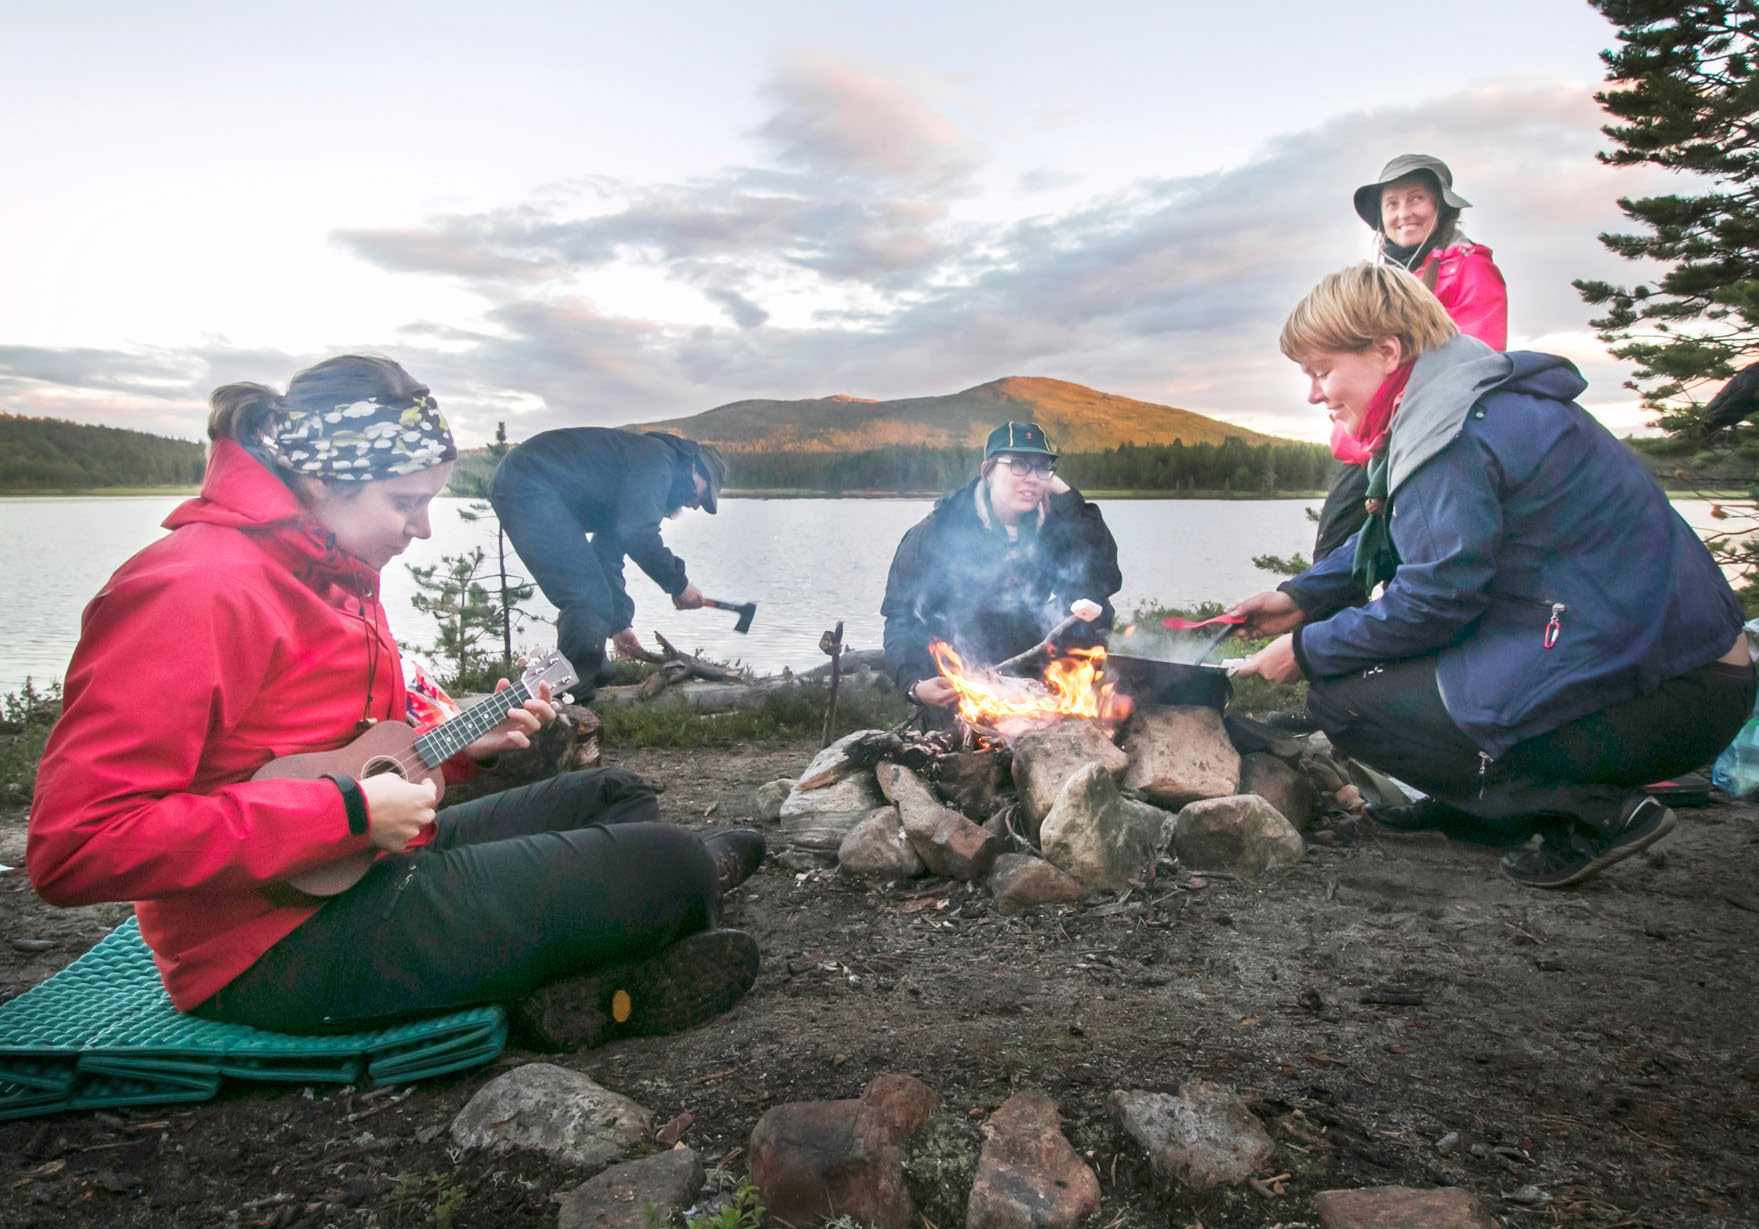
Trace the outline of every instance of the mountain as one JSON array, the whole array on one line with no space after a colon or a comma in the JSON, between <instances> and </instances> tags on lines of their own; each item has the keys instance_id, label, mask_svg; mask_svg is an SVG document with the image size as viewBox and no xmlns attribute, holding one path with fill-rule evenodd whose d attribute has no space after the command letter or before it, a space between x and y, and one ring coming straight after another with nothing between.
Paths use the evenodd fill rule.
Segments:
<instances>
[{"instance_id":1,"label":"mountain","mask_svg":"<svg viewBox=\"0 0 1759 1229\"><path fill-rule=\"evenodd\" d=\"M1272 438L1194 412L1101 392L1069 381L1015 375L952 394L881 401L841 395L791 401L756 399L736 401L689 417L630 425L631 429L668 430L736 452L853 453L906 445L917 447L980 447L991 428L1007 421L1038 421L1061 453L1092 453L1129 443L1148 445L1220 443L1231 438L1258 445Z\"/></svg>"}]
</instances>

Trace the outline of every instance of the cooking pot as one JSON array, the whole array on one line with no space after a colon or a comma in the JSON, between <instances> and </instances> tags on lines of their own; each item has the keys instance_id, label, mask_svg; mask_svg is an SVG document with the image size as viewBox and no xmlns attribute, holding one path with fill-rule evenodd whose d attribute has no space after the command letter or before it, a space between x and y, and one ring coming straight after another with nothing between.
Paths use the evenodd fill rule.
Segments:
<instances>
[{"instance_id":1,"label":"cooking pot","mask_svg":"<svg viewBox=\"0 0 1759 1229\"><path fill-rule=\"evenodd\" d=\"M1204 706L1223 714L1231 697L1231 678L1224 666L1204 664L1207 659L1233 631L1240 619L1226 616L1196 624L1174 618L1163 621L1168 628L1189 632L1212 623L1221 625L1201 640L1193 653L1189 641L1175 642L1159 634L1139 628L1126 629L1126 634L1114 638L1112 644L1124 643L1136 653L1107 652L1106 673L1114 679L1118 690L1144 706Z\"/></svg>"},{"instance_id":2,"label":"cooking pot","mask_svg":"<svg viewBox=\"0 0 1759 1229\"><path fill-rule=\"evenodd\" d=\"M1118 690L1142 706L1201 706L1224 714L1231 696L1231 679L1224 666L1173 662L1107 652L1105 674L1114 679Z\"/></svg>"}]
</instances>

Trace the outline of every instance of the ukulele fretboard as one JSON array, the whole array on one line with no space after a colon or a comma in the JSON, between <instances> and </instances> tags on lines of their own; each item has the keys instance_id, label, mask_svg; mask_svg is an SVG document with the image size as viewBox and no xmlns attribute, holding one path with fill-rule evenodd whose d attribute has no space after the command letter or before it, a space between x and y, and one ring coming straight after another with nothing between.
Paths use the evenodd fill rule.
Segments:
<instances>
[{"instance_id":1,"label":"ukulele fretboard","mask_svg":"<svg viewBox=\"0 0 1759 1229\"><path fill-rule=\"evenodd\" d=\"M524 679L490 696L417 738L413 746L421 759L429 768L435 768L496 726L514 709L522 705L534 695Z\"/></svg>"}]
</instances>

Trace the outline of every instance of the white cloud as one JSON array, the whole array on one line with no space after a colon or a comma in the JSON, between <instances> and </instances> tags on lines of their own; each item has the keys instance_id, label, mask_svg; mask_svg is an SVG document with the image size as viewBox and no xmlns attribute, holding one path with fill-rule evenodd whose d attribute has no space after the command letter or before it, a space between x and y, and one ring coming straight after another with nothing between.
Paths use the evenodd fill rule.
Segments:
<instances>
[{"instance_id":1,"label":"white cloud","mask_svg":"<svg viewBox=\"0 0 1759 1229\"><path fill-rule=\"evenodd\" d=\"M1054 376L1312 439L1324 432L1274 343L1284 313L1320 276L1367 254L1369 233L1350 208L1350 192L1398 152L1429 151L1447 159L1468 199L1467 233L1492 247L1510 285L1512 346L1565 345L1593 383L1587 402L1633 428L1619 370L1593 337L1571 278L1630 276L1595 236L1620 225L1615 197L1642 189L1654 176L1602 167L1593 156L1605 143L1590 85L1503 82L1413 104L1337 115L1275 137L1222 172L1173 178L1141 177L1125 189L1058 210L981 223L959 213L984 165L981 149L950 119L897 80L858 65L805 57L791 62L765 91L776 109L756 130L772 153L768 164L718 167L684 182L638 184L582 177L496 209L336 232L335 241L392 278L433 275L466 289L481 306L477 319L413 319L385 349L436 388L467 441L486 439L498 414L516 437L563 424L625 422L690 414L742 397L905 396L945 392L1014 373ZM162 418L202 398L201 382L240 357L218 342L186 353L0 352L8 408L29 413L80 395L126 391L129 416L162 395ZM257 379L284 381L293 365L257 369Z\"/></svg>"}]
</instances>

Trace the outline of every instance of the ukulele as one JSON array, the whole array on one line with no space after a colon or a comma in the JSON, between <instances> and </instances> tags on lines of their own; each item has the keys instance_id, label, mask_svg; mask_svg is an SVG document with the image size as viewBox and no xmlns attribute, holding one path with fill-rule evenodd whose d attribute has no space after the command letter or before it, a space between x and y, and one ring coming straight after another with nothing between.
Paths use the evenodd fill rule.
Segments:
<instances>
[{"instance_id":1,"label":"ukulele","mask_svg":"<svg viewBox=\"0 0 1759 1229\"><path fill-rule=\"evenodd\" d=\"M327 751L296 754L275 758L253 775L252 779L314 779L331 771L359 779L390 772L414 783L433 781L437 802L446 789L440 765L497 725L511 712L539 694L540 685L548 684L554 696L578 681L569 663L554 649L529 663L520 680L422 733L398 721L374 725L346 746ZM286 882L308 895L326 897L341 893L359 880L382 852L374 847L343 856L327 864L290 877Z\"/></svg>"}]
</instances>

